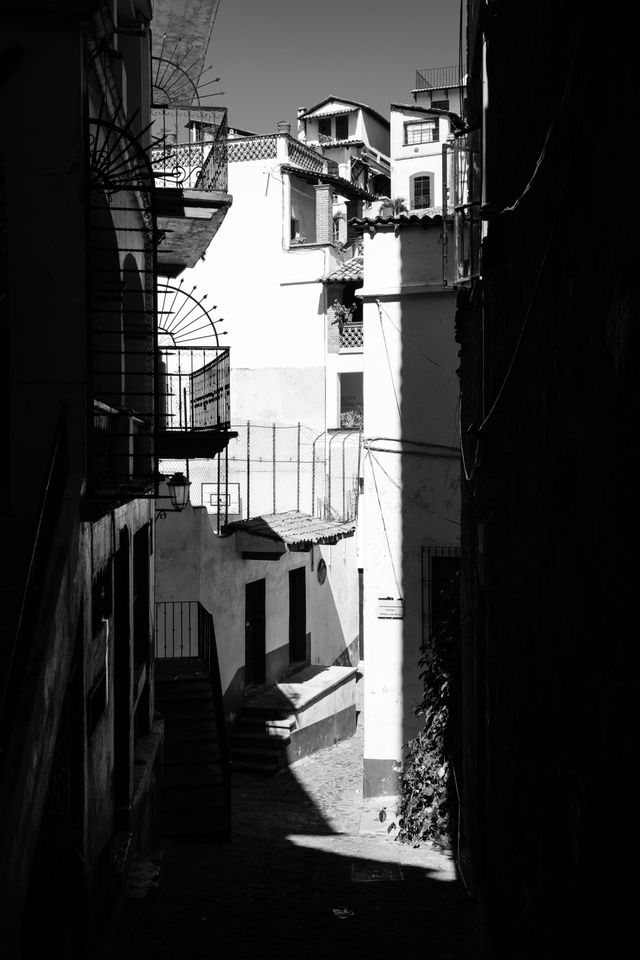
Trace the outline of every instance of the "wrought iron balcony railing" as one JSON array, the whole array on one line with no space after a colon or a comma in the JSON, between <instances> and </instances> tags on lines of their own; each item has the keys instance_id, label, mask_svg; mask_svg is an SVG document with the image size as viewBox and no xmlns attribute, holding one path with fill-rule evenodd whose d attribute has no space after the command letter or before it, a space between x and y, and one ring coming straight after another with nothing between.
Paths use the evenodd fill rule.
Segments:
<instances>
[{"instance_id":1,"label":"wrought iron balcony railing","mask_svg":"<svg viewBox=\"0 0 640 960\"><path fill-rule=\"evenodd\" d=\"M227 122L225 110L209 108L164 108L154 108L154 121L153 132L155 145L150 153L156 184L160 187L180 187L208 192L218 191L226 193L228 186Z\"/></svg>"},{"instance_id":2,"label":"wrought iron balcony railing","mask_svg":"<svg viewBox=\"0 0 640 960\"><path fill-rule=\"evenodd\" d=\"M172 347L160 349L159 396L159 432L182 431L180 432L226 429L230 426L230 374L229 349L221 347L199 348L185 348Z\"/></svg>"},{"instance_id":3,"label":"wrought iron balcony railing","mask_svg":"<svg viewBox=\"0 0 640 960\"><path fill-rule=\"evenodd\" d=\"M463 85L466 71L466 66L456 64L450 66L418 69L416 72L415 90L429 89L439 89L450 88Z\"/></svg>"}]
</instances>

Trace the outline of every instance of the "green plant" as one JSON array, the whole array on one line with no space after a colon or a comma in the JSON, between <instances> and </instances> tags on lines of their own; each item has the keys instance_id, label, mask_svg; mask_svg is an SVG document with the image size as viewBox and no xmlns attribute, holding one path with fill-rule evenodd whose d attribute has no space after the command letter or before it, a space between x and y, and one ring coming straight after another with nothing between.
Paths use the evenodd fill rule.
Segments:
<instances>
[{"instance_id":1,"label":"green plant","mask_svg":"<svg viewBox=\"0 0 640 960\"><path fill-rule=\"evenodd\" d=\"M450 846L456 822L457 810L451 763L459 748L459 653L460 637L459 574L456 574L444 590L443 597L446 614L435 624L430 636L422 645L419 664L422 668L423 696L415 711L416 716L424 716L424 727L417 736L408 742L401 775L396 839L417 846L426 840L440 846Z\"/></svg>"}]
</instances>

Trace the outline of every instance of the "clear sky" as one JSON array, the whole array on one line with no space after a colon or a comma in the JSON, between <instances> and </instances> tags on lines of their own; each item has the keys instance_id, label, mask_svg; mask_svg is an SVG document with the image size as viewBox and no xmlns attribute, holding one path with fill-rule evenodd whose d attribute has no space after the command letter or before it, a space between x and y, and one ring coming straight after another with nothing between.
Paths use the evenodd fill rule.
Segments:
<instances>
[{"instance_id":1,"label":"clear sky","mask_svg":"<svg viewBox=\"0 0 640 960\"><path fill-rule=\"evenodd\" d=\"M274 132L279 120L290 121L294 135L297 107L310 107L331 94L366 103L388 118L389 102L410 102L416 69L457 64L460 0L280 0L221 0L207 61L213 68L202 79L220 76L221 82L202 91L223 90L225 95L202 99L203 105L227 105L230 125L260 133Z\"/></svg>"}]
</instances>

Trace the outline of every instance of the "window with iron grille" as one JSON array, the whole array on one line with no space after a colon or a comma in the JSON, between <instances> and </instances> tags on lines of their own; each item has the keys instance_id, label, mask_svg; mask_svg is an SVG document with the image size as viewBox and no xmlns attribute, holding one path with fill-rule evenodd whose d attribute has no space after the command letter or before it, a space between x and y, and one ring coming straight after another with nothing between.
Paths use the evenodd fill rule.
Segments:
<instances>
[{"instance_id":1,"label":"window with iron grille","mask_svg":"<svg viewBox=\"0 0 640 960\"><path fill-rule=\"evenodd\" d=\"M414 145L424 143L439 141L439 120L425 120L405 123L405 145Z\"/></svg>"},{"instance_id":2,"label":"window with iron grille","mask_svg":"<svg viewBox=\"0 0 640 960\"><path fill-rule=\"evenodd\" d=\"M411 205L412 209L424 209L432 206L431 176L427 175L418 175L412 178L412 201Z\"/></svg>"}]
</instances>

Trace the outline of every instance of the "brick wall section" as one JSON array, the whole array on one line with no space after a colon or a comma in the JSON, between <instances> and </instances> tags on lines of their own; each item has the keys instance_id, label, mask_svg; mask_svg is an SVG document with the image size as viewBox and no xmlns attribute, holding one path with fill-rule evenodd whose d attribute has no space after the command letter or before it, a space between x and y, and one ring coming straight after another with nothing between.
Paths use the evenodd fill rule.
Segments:
<instances>
[{"instance_id":1,"label":"brick wall section","mask_svg":"<svg viewBox=\"0 0 640 960\"><path fill-rule=\"evenodd\" d=\"M317 184L314 186L316 205L315 203L316 221L316 243L333 243L333 189L331 185L327 184Z\"/></svg>"},{"instance_id":2,"label":"brick wall section","mask_svg":"<svg viewBox=\"0 0 640 960\"><path fill-rule=\"evenodd\" d=\"M331 284L326 287L326 292L327 312L326 316L327 324L327 351L330 353L338 353L340 348L340 342L339 327L337 323L334 323L334 312L331 305L337 300L340 301L343 289L341 285Z\"/></svg>"}]
</instances>

